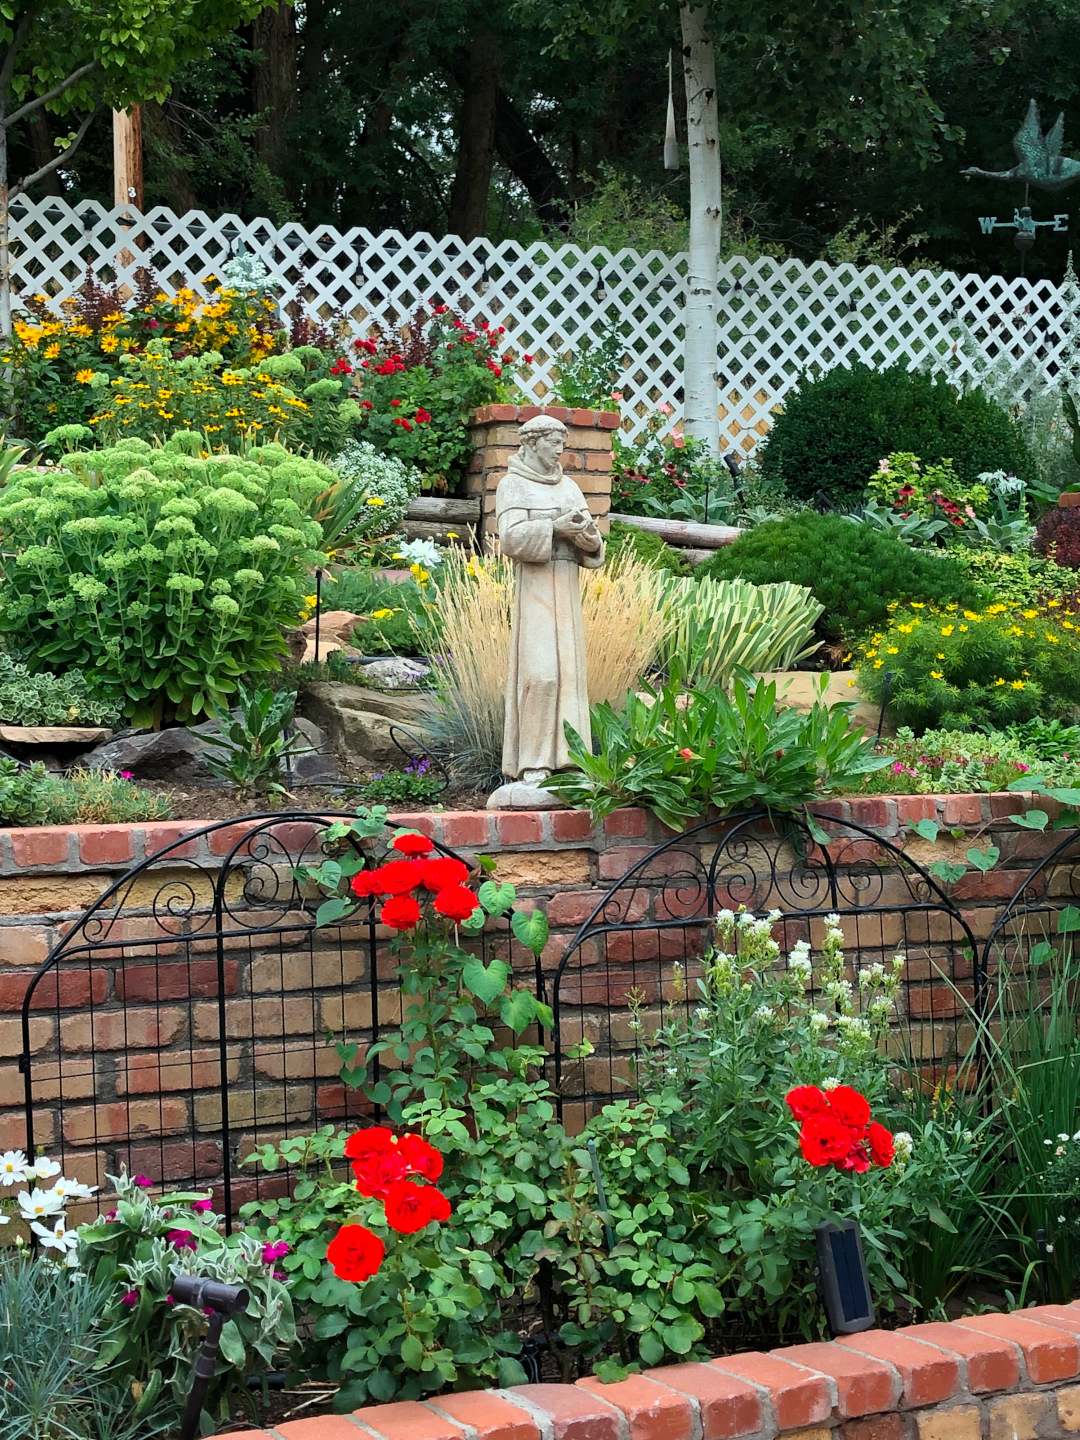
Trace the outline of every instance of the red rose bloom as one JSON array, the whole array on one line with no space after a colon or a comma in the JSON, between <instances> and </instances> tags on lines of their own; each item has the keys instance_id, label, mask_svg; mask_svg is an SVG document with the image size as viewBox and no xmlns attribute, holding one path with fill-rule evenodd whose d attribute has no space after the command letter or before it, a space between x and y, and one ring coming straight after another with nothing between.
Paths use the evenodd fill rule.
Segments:
<instances>
[{"instance_id":1,"label":"red rose bloom","mask_svg":"<svg viewBox=\"0 0 1080 1440\"><path fill-rule=\"evenodd\" d=\"M407 833L396 837L391 843L391 848L408 857L421 857L429 855L434 848L434 843L428 837L418 833Z\"/></svg>"},{"instance_id":2,"label":"red rose bloom","mask_svg":"<svg viewBox=\"0 0 1080 1440\"><path fill-rule=\"evenodd\" d=\"M385 1254L384 1243L364 1225L353 1224L342 1226L327 1248L327 1259L332 1266L337 1277L347 1281L360 1282L366 1281L377 1272Z\"/></svg>"},{"instance_id":3,"label":"red rose bloom","mask_svg":"<svg viewBox=\"0 0 1080 1440\"><path fill-rule=\"evenodd\" d=\"M393 1133L385 1126L368 1126L354 1133L347 1138L344 1153L347 1158L359 1159L371 1154L381 1153L392 1149L397 1143Z\"/></svg>"},{"instance_id":4,"label":"red rose bloom","mask_svg":"<svg viewBox=\"0 0 1080 1440\"><path fill-rule=\"evenodd\" d=\"M419 904L411 895L391 896L385 903L379 915L380 922L390 928L403 931L413 929L420 920L422 912Z\"/></svg>"},{"instance_id":5,"label":"red rose bloom","mask_svg":"<svg viewBox=\"0 0 1080 1440\"><path fill-rule=\"evenodd\" d=\"M432 1220L442 1223L449 1219L451 1214L451 1206L446 1197L437 1189L433 1189L430 1201Z\"/></svg>"},{"instance_id":6,"label":"red rose bloom","mask_svg":"<svg viewBox=\"0 0 1080 1440\"><path fill-rule=\"evenodd\" d=\"M371 873L378 881L381 894L397 896L404 895L418 887L422 883L423 870L421 864L414 860L389 861Z\"/></svg>"},{"instance_id":7,"label":"red rose bloom","mask_svg":"<svg viewBox=\"0 0 1080 1440\"><path fill-rule=\"evenodd\" d=\"M424 424L430 422L431 418L431 414L422 407L417 409L414 419L417 424Z\"/></svg>"},{"instance_id":8,"label":"red rose bloom","mask_svg":"<svg viewBox=\"0 0 1080 1440\"><path fill-rule=\"evenodd\" d=\"M366 870L358 873L351 881L350 888L353 894L359 898L365 898L381 894L380 885L374 871Z\"/></svg>"},{"instance_id":9,"label":"red rose bloom","mask_svg":"<svg viewBox=\"0 0 1080 1440\"><path fill-rule=\"evenodd\" d=\"M430 1181L438 1180L443 1170L443 1157L437 1149L418 1135L406 1134L399 1140L398 1150L412 1173L420 1175Z\"/></svg>"},{"instance_id":10,"label":"red rose bloom","mask_svg":"<svg viewBox=\"0 0 1080 1440\"><path fill-rule=\"evenodd\" d=\"M885 1169L891 1164L895 1154L895 1145L893 1135L883 1126L877 1122L871 1122L868 1127L866 1141L874 1165Z\"/></svg>"},{"instance_id":11,"label":"red rose bloom","mask_svg":"<svg viewBox=\"0 0 1080 1440\"><path fill-rule=\"evenodd\" d=\"M869 1123L871 1113L869 1103L861 1093L848 1086L838 1085L828 1092L828 1107L833 1116L843 1125L862 1134Z\"/></svg>"},{"instance_id":12,"label":"red rose bloom","mask_svg":"<svg viewBox=\"0 0 1080 1440\"><path fill-rule=\"evenodd\" d=\"M379 1198L385 1196L391 1186L404 1180L408 1167L405 1158L401 1155L399 1146L395 1145L392 1149L370 1153L352 1161L352 1167L358 1192L364 1195Z\"/></svg>"},{"instance_id":13,"label":"red rose bloom","mask_svg":"<svg viewBox=\"0 0 1080 1440\"><path fill-rule=\"evenodd\" d=\"M424 861L422 883L426 889L437 892L452 887L465 885L469 877L468 867L462 862L452 857L439 857Z\"/></svg>"},{"instance_id":14,"label":"red rose bloom","mask_svg":"<svg viewBox=\"0 0 1080 1440\"><path fill-rule=\"evenodd\" d=\"M449 1205L434 1187L426 1185L417 1185L405 1179L390 1186L384 1198L384 1208L388 1225L400 1234L413 1234L423 1229L435 1216L435 1210L449 1214Z\"/></svg>"},{"instance_id":15,"label":"red rose bloom","mask_svg":"<svg viewBox=\"0 0 1080 1440\"><path fill-rule=\"evenodd\" d=\"M847 1128L828 1115L811 1115L803 1122L800 1137L800 1146L804 1159L813 1166L821 1167L842 1161L849 1153L851 1146L851 1134Z\"/></svg>"},{"instance_id":16,"label":"red rose bloom","mask_svg":"<svg viewBox=\"0 0 1080 1440\"><path fill-rule=\"evenodd\" d=\"M795 1121L801 1122L814 1115L827 1113L829 1106L825 1095L817 1086L796 1086L784 1097Z\"/></svg>"},{"instance_id":17,"label":"red rose bloom","mask_svg":"<svg viewBox=\"0 0 1080 1440\"><path fill-rule=\"evenodd\" d=\"M435 911L456 923L468 919L478 907L476 896L465 886L460 884L448 887L437 894L434 903Z\"/></svg>"}]
</instances>

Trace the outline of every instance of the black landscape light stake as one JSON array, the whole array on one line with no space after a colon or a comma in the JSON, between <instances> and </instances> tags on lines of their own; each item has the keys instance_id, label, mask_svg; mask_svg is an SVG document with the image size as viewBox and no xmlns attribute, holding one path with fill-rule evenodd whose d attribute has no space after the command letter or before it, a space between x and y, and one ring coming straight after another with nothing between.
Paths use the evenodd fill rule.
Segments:
<instances>
[{"instance_id":1,"label":"black landscape light stake","mask_svg":"<svg viewBox=\"0 0 1080 1440\"><path fill-rule=\"evenodd\" d=\"M323 571L322 567L316 567L315 574L316 591L315 598L315 660L316 664L320 663L321 594Z\"/></svg>"},{"instance_id":2,"label":"black landscape light stake","mask_svg":"<svg viewBox=\"0 0 1080 1440\"><path fill-rule=\"evenodd\" d=\"M875 746L879 746L881 741L884 721L891 685L895 673L889 670L885 672L881 704L875 740Z\"/></svg>"},{"instance_id":3,"label":"black landscape light stake","mask_svg":"<svg viewBox=\"0 0 1080 1440\"><path fill-rule=\"evenodd\" d=\"M830 1331L833 1335L857 1333L873 1327L876 1321L863 1253L859 1226L853 1219L838 1221L823 1221L814 1228L818 1259L818 1286L825 1308Z\"/></svg>"},{"instance_id":4,"label":"black landscape light stake","mask_svg":"<svg viewBox=\"0 0 1080 1440\"><path fill-rule=\"evenodd\" d=\"M171 1294L176 1302L211 1312L203 1344L192 1369L192 1382L180 1430L180 1440L194 1440L199 1430L199 1420L208 1386L215 1372L222 1328L227 1318L246 1312L250 1296L246 1289L220 1283L204 1277L189 1275L179 1275L174 1278Z\"/></svg>"}]
</instances>

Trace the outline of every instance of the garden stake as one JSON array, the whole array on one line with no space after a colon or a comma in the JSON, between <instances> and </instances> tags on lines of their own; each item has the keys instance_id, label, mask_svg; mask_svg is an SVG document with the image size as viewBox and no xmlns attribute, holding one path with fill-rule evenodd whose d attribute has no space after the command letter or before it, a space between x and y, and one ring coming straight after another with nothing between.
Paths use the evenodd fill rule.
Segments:
<instances>
[{"instance_id":1,"label":"garden stake","mask_svg":"<svg viewBox=\"0 0 1080 1440\"><path fill-rule=\"evenodd\" d=\"M589 1138L586 1146L589 1155L597 1190L599 1206L602 1213L607 1217L608 1209L605 1190L599 1164L595 1141ZM613 1232L608 1219L604 1219L604 1227L606 1242L609 1253L613 1250L615 1242Z\"/></svg>"},{"instance_id":2,"label":"garden stake","mask_svg":"<svg viewBox=\"0 0 1080 1440\"><path fill-rule=\"evenodd\" d=\"M880 745L886 708L892 679L895 673L891 671L885 671L881 705L875 740L875 745Z\"/></svg>"},{"instance_id":3,"label":"garden stake","mask_svg":"<svg viewBox=\"0 0 1080 1440\"><path fill-rule=\"evenodd\" d=\"M317 665L320 661L320 624L321 602L321 589L323 573L322 568L318 567L315 571L316 594L315 613L315 660Z\"/></svg>"}]
</instances>

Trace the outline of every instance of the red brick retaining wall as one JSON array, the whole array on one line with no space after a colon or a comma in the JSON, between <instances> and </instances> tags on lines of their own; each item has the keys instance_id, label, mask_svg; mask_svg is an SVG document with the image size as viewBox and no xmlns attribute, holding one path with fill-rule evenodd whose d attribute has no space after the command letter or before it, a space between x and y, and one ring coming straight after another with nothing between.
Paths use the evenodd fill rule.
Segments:
<instances>
[{"instance_id":1,"label":"red brick retaining wall","mask_svg":"<svg viewBox=\"0 0 1080 1440\"><path fill-rule=\"evenodd\" d=\"M271 1432L245 1430L237 1440L373 1440L770 1440L783 1435L788 1440L1064 1440L1080 1431L1080 1307L1079 1303L863 1333L836 1341L664 1366L607 1386L591 1376L572 1385L542 1384L440 1396L423 1403L408 1401L360 1409L348 1415L287 1421Z\"/></svg>"}]
</instances>

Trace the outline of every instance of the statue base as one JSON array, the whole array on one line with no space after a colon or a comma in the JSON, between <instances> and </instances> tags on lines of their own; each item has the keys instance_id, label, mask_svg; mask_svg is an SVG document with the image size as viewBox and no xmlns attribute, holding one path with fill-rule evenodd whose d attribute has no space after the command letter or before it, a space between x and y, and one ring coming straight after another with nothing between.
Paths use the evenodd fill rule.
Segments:
<instances>
[{"instance_id":1,"label":"statue base","mask_svg":"<svg viewBox=\"0 0 1080 1440\"><path fill-rule=\"evenodd\" d=\"M567 808L558 796L543 788L517 780L502 784L487 799L486 806L487 810L550 810Z\"/></svg>"}]
</instances>

